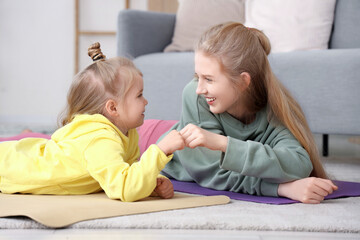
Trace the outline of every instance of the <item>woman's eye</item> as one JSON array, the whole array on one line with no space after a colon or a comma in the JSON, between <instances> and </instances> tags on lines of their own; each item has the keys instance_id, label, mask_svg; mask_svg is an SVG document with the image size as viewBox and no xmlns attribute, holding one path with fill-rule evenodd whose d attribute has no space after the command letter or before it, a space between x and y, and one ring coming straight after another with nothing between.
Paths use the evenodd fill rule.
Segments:
<instances>
[{"instance_id":1,"label":"woman's eye","mask_svg":"<svg viewBox=\"0 0 360 240\"><path fill-rule=\"evenodd\" d=\"M212 80L213 79L205 78L206 81L211 82Z\"/></svg>"},{"instance_id":2,"label":"woman's eye","mask_svg":"<svg viewBox=\"0 0 360 240\"><path fill-rule=\"evenodd\" d=\"M143 94L141 94L137 96L139 97L139 98L143 96Z\"/></svg>"}]
</instances>

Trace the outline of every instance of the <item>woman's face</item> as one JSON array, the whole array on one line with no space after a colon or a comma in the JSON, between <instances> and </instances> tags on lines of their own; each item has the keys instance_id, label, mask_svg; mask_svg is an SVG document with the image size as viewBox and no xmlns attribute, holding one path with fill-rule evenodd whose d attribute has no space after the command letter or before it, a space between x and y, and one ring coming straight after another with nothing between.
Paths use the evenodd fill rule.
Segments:
<instances>
[{"instance_id":1,"label":"woman's face","mask_svg":"<svg viewBox=\"0 0 360 240\"><path fill-rule=\"evenodd\" d=\"M241 103L240 98L241 93L237 90L232 82L228 78L223 71L219 63L216 58L207 55L199 51L195 53L195 73L198 78L198 86L195 92L199 95L203 95L209 105L211 112L217 114L227 112L235 117L242 116L243 110Z\"/></svg>"}]
</instances>

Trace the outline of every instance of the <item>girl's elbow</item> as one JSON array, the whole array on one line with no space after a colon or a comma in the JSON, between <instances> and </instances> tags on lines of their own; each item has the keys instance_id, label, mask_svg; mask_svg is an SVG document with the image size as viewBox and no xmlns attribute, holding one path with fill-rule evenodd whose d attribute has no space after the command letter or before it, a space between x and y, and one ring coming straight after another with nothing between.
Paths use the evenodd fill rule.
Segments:
<instances>
[{"instance_id":1,"label":"girl's elbow","mask_svg":"<svg viewBox=\"0 0 360 240\"><path fill-rule=\"evenodd\" d=\"M142 194L134 192L127 192L129 193L124 193L120 198L121 201L126 202L134 202L140 200L149 196L150 196L151 193L147 194Z\"/></svg>"},{"instance_id":2,"label":"girl's elbow","mask_svg":"<svg viewBox=\"0 0 360 240\"><path fill-rule=\"evenodd\" d=\"M123 202L132 202L138 200L133 198L135 197L131 195L133 194L118 193L120 192L116 191L105 190L105 193L109 199L118 200L122 201Z\"/></svg>"},{"instance_id":3,"label":"girl's elbow","mask_svg":"<svg viewBox=\"0 0 360 240\"><path fill-rule=\"evenodd\" d=\"M124 197L119 199L123 202L134 202L138 200L138 199L131 197L125 197L127 198Z\"/></svg>"},{"instance_id":4,"label":"girl's elbow","mask_svg":"<svg viewBox=\"0 0 360 240\"><path fill-rule=\"evenodd\" d=\"M133 202L139 200L133 196L129 196L114 194L110 194L106 193L106 194L108 197L109 198L115 200L119 200L123 202Z\"/></svg>"}]
</instances>

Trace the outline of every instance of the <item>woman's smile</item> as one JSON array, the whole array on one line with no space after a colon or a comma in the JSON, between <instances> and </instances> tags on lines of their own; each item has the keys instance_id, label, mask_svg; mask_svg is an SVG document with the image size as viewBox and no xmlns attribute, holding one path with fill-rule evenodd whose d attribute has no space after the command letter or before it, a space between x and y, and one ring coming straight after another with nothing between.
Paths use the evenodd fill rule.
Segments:
<instances>
[{"instance_id":1,"label":"woman's smile","mask_svg":"<svg viewBox=\"0 0 360 240\"><path fill-rule=\"evenodd\" d=\"M212 105L216 99L217 98L209 97L205 97L206 100L209 105Z\"/></svg>"}]
</instances>

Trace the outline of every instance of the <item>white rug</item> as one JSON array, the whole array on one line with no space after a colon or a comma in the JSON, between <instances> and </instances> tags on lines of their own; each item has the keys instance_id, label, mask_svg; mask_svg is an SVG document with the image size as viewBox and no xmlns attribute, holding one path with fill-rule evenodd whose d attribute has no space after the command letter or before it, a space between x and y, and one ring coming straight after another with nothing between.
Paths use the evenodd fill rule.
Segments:
<instances>
[{"instance_id":1,"label":"white rug","mask_svg":"<svg viewBox=\"0 0 360 240\"><path fill-rule=\"evenodd\" d=\"M232 200L229 204L225 205L159 212L153 213L124 216L80 222L67 227L77 229L210 229L233 230L260 230L265 231L269 230L278 231L337 232L345 232L360 233L360 197L327 200L318 205L297 204L281 205L271 205ZM360 158L327 158L324 162L327 169L332 178L339 180L360 182ZM9 218L0 218L0 229L22 229L45 228L46 227L32 220L22 217L13 217Z\"/></svg>"}]
</instances>

